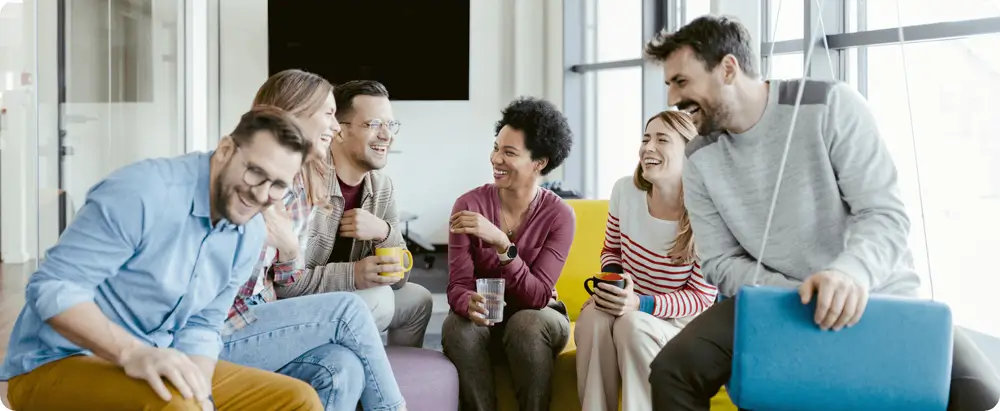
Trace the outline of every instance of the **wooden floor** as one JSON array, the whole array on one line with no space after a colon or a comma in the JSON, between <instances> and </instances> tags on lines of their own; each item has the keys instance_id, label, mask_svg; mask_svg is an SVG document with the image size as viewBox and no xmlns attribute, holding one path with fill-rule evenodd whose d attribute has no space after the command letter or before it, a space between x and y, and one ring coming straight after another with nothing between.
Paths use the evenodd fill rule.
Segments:
<instances>
[{"instance_id":1,"label":"wooden floor","mask_svg":"<svg viewBox=\"0 0 1000 411\"><path fill-rule=\"evenodd\" d=\"M24 291L28 276L31 274L26 265L18 264L0 264L0 362L4 358L12 329L15 321L24 303Z\"/></svg>"}]
</instances>

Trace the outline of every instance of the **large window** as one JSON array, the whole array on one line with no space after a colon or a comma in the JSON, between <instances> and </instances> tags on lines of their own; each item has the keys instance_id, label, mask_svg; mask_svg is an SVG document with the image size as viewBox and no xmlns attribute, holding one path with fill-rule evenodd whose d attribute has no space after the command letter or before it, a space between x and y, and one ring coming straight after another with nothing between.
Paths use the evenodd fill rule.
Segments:
<instances>
[{"instance_id":1,"label":"large window","mask_svg":"<svg viewBox=\"0 0 1000 411\"><path fill-rule=\"evenodd\" d=\"M765 63L771 65L768 74L768 78L775 79L794 79L803 77L804 53L799 52L795 53L770 56Z\"/></svg>"},{"instance_id":2,"label":"large window","mask_svg":"<svg viewBox=\"0 0 1000 411\"><path fill-rule=\"evenodd\" d=\"M632 173L638 162L638 151L643 131L642 106L642 67L636 66L623 68L598 71L594 73L596 77L596 149L597 153L596 196L600 198L609 198L614 184L619 178Z\"/></svg>"},{"instance_id":3,"label":"large window","mask_svg":"<svg viewBox=\"0 0 1000 411\"><path fill-rule=\"evenodd\" d=\"M573 66L574 86L581 88L577 97L567 99L581 112L574 123L580 132L580 144L573 149L582 151L577 160L571 158L567 163L576 164L579 170L566 172L567 184L590 198L608 198L615 182L622 177L632 174L638 161L638 152L646 116L667 108L661 66L642 60L642 50L646 42L663 27L675 29L699 16L711 13L711 0L641 0L629 1L607 0L586 0L568 5L574 18L582 21L582 46L576 59L581 63Z\"/></svg>"},{"instance_id":4,"label":"large window","mask_svg":"<svg viewBox=\"0 0 1000 411\"><path fill-rule=\"evenodd\" d=\"M936 296L950 305L959 323L1000 336L1000 323L988 312L996 312L993 295L1000 284L993 253L1000 248L1000 169L1000 141L995 137L1000 125L994 103L1000 90L1000 34L961 39L872 47L867 50L868 99L899 169L902 189L913 223L911 242L918 258L918 268L925 279L931 272Z\"/></svg>"},{"instance_id":5,"label":"large window","mask_svg":"<svg viewBox=\"0 0 1000 411\"><path fill-rule=\"evenodd\" d=\"M706 15L711 13L711 0L684 0L683 7L684 20L685 24L701 16Z\"/></svg>"},{"instance_id":6,"label":"large window","mask_svg":"<svg viewBox=\"0 0 1000 411\"><path fill-rule=\"evenodd\" d=\"M994 137L1000 125L994 104L1000 89L1000 0L825 0L758 0L759 33L763 66L769 78L788 79L804 77L841 80L856 88L866 98L898 170L900 189L911 219L910 243L917 269L923 280L922 294L946 303L952 308L956 324L1000 338L1000 324L991 314L998 310L994 295L1000 284L992 256L1000 246L1000 161L1000 139ZM643 117L666 102L650 101L645 95L662 87L662 77L637 59L596 65L588 72L587 109L582 112L588 123L584 144L588 161L587 196L606 198L615 179L633 172ZM668 16L662 23L672 29L710 11L709 6L724 14L753 8L738 0L642 0L642 12L630 11L632 29L648 24L650 4L659 4ZM625 39L615 59L633 59L645 38L632 47ZM808 30L822 29L815 43L806 42ZM807 44L815 45L811 57L805 60ZM626 9L606 12L612 17L624 15ZM894 30L902 25L903 44ZM647 25L638 34L652 35ZM634 34L620 34L613 38L626 38ZM592 56L604 56L598 49Z\"/></svg>"},{"instance_id":7,"label":"large window","mask_svg":"<svg viewBox=\"0 0 1000 411\"><path fill-rule=\"evenodd\" d=\"M1000 166L992 165L1000 155L1000 143L993 136L1000 125L1000 120L991 110L1000 87L1000 33L1000 8L1000 1L952 0L946 4L929 0L851 0L820 10L816 0L762 0L766 13L764 33L774 32L763 40L762 53L771 78L833 78L847 82L866 96L899 172L900 188L911 219L910 245L917 269L923 280L922 295L931 296L951 306L957 324L994 336L1000 336L1000 323L988 314L997 310L990 293L1000 285L990 254L1000 247L1000 217L993 217L1000 205ZM807 12L823 19L823 32L809 61L804 61L806 41L797 42L809 27L805 20ZM902 24L907 42L901 45L897 36L874 30L895 29ZM918 26L946 22L950 25ZM782 8L775 24L778 4Z\"/></svg>"},{"instance_id":8,"label":"large window","mask_svg":"<svg viewBox=\"0 0 1000 411\"><path fill-rule=\"evenodd\" d=\"M589 63L634 59L641 58L643 36L642 31L642 1L596 0L586 0L591 28L593 35Z\"/></svg>"},{"instance_id":9,"label":"large window","mask_svg":"<svg viewBox=\"0 0 1000 411\"><path fill-rule=\"evenodd\" d=\"M800 39L804 37L804 0L768 0L767 7L768 23L764 29L766 32L771 34L766 41L779 41Z\"/></svg>"},{"instance_id":10,"label":"large window","mask_svg":"<svg viewBox=\"0 0 1000 411\"><path fill-rule=\"evenodd\" d=\"M863 1L864 7L865 25L864 30L874 30L916 25L986 18L991 17L1000 17L1000 2L993 0L953 0L945 2L938 0L869 0ZM849 16L854 19L859 16Z\"/></svg>"}]
</instances>

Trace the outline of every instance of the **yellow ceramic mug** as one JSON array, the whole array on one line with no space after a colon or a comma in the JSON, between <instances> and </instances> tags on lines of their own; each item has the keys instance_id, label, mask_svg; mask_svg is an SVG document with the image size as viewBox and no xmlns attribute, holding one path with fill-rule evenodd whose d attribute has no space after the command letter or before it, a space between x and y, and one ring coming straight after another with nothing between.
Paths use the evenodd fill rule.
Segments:
<instances>
[{"instance_id":1,"label":"yellow ceramic mug","mask_svg":"<svg viewBox=\"0 0 1000 411\"><path fill-rule=\"evenodd\" d=\"M382 276L387 276L404 277L404 273L411 270L413 263L413 258L410 251L402 247L388 247L384 248L378 248L374 251L376 256L390 256L398 258L401 264L406 264L401 272L384 272L378 274Z\"/></svg>"}]
</instances>

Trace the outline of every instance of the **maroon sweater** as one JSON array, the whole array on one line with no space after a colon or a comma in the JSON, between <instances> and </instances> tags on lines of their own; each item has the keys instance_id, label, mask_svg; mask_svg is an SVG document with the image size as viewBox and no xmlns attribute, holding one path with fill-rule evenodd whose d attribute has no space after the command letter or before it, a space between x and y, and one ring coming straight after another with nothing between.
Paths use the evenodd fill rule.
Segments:
<instances>
[{"instance_id":1,"label":"maroon sweater","mask_svg":"<svg viewBox=\"0 0 1000 411\"><path fill-rule=\"evenodd\" d=\"M540 189L539 196L528 210L515 241L519 256L505 265L501 266L496 249L474 236L463 234L450 234L448 251L450 277L447 293L449 305L459 315L468 317L468 303L471 296L476 290L475 278L505 278L505 300L510 310L544 308L552 297L555 284L564 266L575 233L575 215L571 207L555 194L547 189ZM500 228L500 207L497 189L493 184L487 184L467 192L456 200L451 214L466 210L477 212Z\"/></svg>"}]
</instances>

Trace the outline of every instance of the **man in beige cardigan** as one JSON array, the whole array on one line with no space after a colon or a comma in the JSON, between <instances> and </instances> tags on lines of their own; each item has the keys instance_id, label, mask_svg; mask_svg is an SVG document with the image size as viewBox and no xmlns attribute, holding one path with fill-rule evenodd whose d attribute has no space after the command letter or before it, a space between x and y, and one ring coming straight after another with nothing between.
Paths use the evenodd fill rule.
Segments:
<instances>
[{"instance_id":1,"label":"man in beige cardigan","mask_svg":"<svg viewBox=\"0 0 1000 411\"><path fill-rule=\"evenodd\" d=\"M380 272L396 272L403 263L393 257L375 257L375 249L386 247L406 247L398 225L399 219L392 180L380 171L386 164L389 147L399 127L399 122L395 120L387 91L383 85L374 81L352 81L336 86L334 95L338 109L336 115L341 128L331 145L332 165L326 174L330 189L330 207L314 208L309 225L306 272L293 283L275 288L279 299L311 294L340 291L356 292L366 300L381 331L388 331L388 345L421 347L432 312L432 296L425 287L408 282L409 272L402 277L380 276Z\"/></svg>"}]
</instances>

